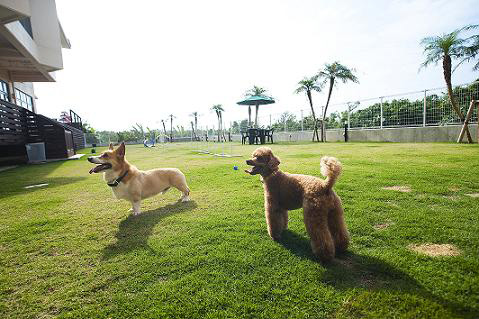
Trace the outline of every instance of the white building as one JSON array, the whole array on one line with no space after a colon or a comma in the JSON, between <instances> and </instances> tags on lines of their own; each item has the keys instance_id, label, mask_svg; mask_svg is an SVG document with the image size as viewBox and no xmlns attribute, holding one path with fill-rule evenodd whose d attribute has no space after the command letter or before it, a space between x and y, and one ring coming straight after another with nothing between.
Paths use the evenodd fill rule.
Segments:
<instances>
[{"instance_id":1,"label":"white building","mask_svg":"<svg viewBox=\"0 0 479 319\"><path fill-rule=\"evenodd\" d=\"M70 48L70 44L64 33L57 16L55 0L0 0L0 164L10 162L25 162L30 159L27 151L32 149L30 145L44 145L44 159L66 158L72 156L76 149L84 147L84 136L81 130L81 118L78 123L62 124L39 114L36 109L33 82L55 82L54 72L63 69L62 48Z\"/></svg>"},{"instance_id":2,"label":"white building","mask_svg":"<svg viewBox=\"0 0 479 319\"><path fill-rule=\"evenodd\" d=\"M64 33L58 18L54 0L0 0L0 99L22 106L36 113L34 91L32 82L55 82L54 72L63 69L62 48L70 48L70 43Z\"/></svg>"}]
</instances>

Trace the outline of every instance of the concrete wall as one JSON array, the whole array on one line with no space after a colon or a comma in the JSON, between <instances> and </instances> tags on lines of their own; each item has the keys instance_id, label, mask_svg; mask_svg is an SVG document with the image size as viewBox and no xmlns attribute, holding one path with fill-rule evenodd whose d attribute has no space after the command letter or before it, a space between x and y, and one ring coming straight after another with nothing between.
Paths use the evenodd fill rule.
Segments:
<instances>
[{"instance_id":1,"label":"concrete wall","mask_svg":"<svg viewBox=\"0 0 479 319\"><path fill-rule=\"evenodd\" d=\"M456 142L462 126L458 125L447 125L449 126L419 127L408 127L396 128L349 130L349 141L352 142L438 142ZM289 141L293 142L304 141L312 141L312 131L300 131L298 132L274 132L274 141L282 142ZM326 137L328 142L344 142L344 129L327 130ZM475 124L469 124L469 129L475 143L477 143L478 126L476 122ZM233 135L233 141L241 141L241 135ZM468 141L464 137L463 142Z\"/></svg>"}]
</instances>

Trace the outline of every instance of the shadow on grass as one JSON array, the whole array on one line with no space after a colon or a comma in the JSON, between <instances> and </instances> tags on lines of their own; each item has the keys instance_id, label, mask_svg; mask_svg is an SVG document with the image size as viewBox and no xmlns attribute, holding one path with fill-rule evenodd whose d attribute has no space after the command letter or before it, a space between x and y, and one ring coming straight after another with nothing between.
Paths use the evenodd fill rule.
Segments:
<instances>
[{"instance_id":1,"label":"shadow on grass","mask_svg":"<svg viewBox=\"0 0 479 319\"><path fill-rule=\"evenodd\" d=\"M86 179L86 177L76 177L47 177L37 178L27 181L17 181L9 183L7 191L0 191L0 199L6 198L12 196L22 194L30 194L40 190L51 190L55 188L70 184L76 183ZM38 187L34 187L26 189L25 190L25 186L36 185L41 184L47 184L49 185Z\"/></svg>"},{"instance_id":2,"label":"shadow on grass","mask_svg":"<svg viewBox=\"0 0 479 319\"><path fill-rule=\"evenodd\" d=\"M149 251L154 254L154 252L148 244L147 241L151 234L155 225L161 221L165 217L178 213L195 209L198 205L193 201L187 202L178 202L153 210L143 212L139 216L130 215L124 220L120 222L118 231L116 235L117 241L114 243L104 248L102 259L105 260L120 254L124 254L130 251L138 249L144 249Z\"/></svg>"},{"instance_id":3,"label":"shadow on grass","mask_svg":"<svg viewBox=\"0 0 479 319\"><path fill-rule=\"evenodd\" d=\"M39 190L52 189L56 187L78 182L87 178L86 176L73 176L65 177L61 176L53 177L48 176L67 162L53 162L49 163L30 165L22 165L14 169L1 172L0 177L0 185L4 185L7 187L2 187L0 193L0 199L1 199L20 194L24 194L33 193ZM24 186L38 185L40 184L48 184L48 186L25 189Z\"/></svg>"},{"instance_id":4,"label":"shadow on grass","mask_svg":"<svg viewBox=\"0 0 479 319\"><path fill-rule=\"evenodd\" d=\"M449 311L458 316L473 317L475 309L454 302L435 295L426 289L412 277L406 273L379 259L374 257L357 254L353 252L348 251L338 256L331 262L327 264L323 264L325 271L322 275L319 281L340 290L348 290L361 288L371 292L379 292L381 291L399 294L406 293L441 305ZM315 262L320 262L312 252L309 239L301 236L289 230L283 232L282 237L279 243L300 258L309 259Z\"/></svg>"}]
</instances>

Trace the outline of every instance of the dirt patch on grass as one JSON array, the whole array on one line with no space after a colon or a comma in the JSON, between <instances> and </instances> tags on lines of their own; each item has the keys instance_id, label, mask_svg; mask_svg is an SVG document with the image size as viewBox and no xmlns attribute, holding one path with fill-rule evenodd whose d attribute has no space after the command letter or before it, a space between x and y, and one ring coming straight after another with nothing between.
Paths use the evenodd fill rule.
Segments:
<instances>
[{"instance_id":1,"label":"dirt patch on grass","mask_svg":"<svg viewBox=\"0 0 479 319\"><path fill-rule=\"evenodd\" d=\"M376 230L381 230L385 229L394 224L393 222L387 222L383 223L377 224L373 226Z\"/></svg>"},{"instance_id":2,"label":"dirt patch on grass","mask_svg":"<svg viewBox=\"0 0 479 319\"><path fill-rule=\"evenodd\" d=\"M460 188L456 186L452 186L448 188L449 190L449 191L453 192L457 192L461 189Z\"/></svg>"},{"instance_id":3,"label":"dirt patch on grass","mask_svg":"<svg viewBox=\"0 0 479 319\"><path fill-rule=\"evenodd\" d=\"M393 207L398 208L400 207L396 202L392 201L388 201L385 203Z\"/></svg>"},{"instance_id":4,"label":"dirt patch on grass","mask_svg":"<svg viewBox=\"0 0 479 319\"><path fill-rule=\"evenodd\" d=\"M408 186L391 186L389 187L383 187L382 189L386 190L390 190L402 192L411 192L411 188Z\"/></svg>"},{"instance_id":5,"label":"dirt patch on grass","mask_svg":"<svg viewBox=\"0 0 479 319\"><path fill-rule=\"evenodd\" d=\"M422 244L420 245L412 244L408 246L410 250L433 257L446 256L457 256L461 254L461 252L456 246L449 244Z\"/></svg>"},{"instance_id":6,"label":"dirt patch on grass","mask_svg":"<svg viewBox=\"0 0 479 319\"><path fill-rule=\"evenodd\" d=\"M467 196L474 198L479 198L479 193L473 193L469 194L464 194Z\"/></svg>"},{"instance_id":7,"label":"dirt patch on grass","mask_svg":"<svg viewBox=\"0 0 479 319\"><path fill-rule=\"evenodd\" d=\"M443 197L443 198L448 199L454 201L456 201L460 199L460 197L456 195L446 195L444 196Z\"/></svg>"}]
</instances>

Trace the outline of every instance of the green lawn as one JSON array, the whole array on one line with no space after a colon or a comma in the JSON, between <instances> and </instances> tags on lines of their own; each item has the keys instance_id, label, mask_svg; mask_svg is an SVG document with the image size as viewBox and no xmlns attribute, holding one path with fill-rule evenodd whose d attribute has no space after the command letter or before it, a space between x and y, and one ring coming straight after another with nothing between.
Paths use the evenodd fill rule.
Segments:
<instances>
[{"instance_id":1,"label":"green lawn","mask_svg":"<svg viewBox=\"0 0 479 319\"><path fill-rule=\"evenodd\" d=\"M260 318L479 318L479 199L465 195L479 193L479 149L478 145L432 144L335 143L319 144L292 144L273 145L273 150L282 159L281 169L291 172L320 175L319 158L326 154L338 157L343 163L343 173L335 187L342 200L352 241L349 251L329 265L321 265L312 256L302 219L302 210L291 211L289 227L280 243L273 242L267 234L263 213L263 192L259 178L244 174L244 162L254 147L236 145L233 152L242 154L243 158L218 158L194 153L192 144L180 144L146 149L141 146L127 146L127 159L141 169L161 167L178 167L187 175L193 202L178 204L179 192L175 190L144 201L142 206L143 214L137 217L129 216L129 202L115 200L100 175L88 175L91 166L86 159L20 167L0 173L0 318L214 318L219 317ZM407 245L423 243L452 244L461 250L461 255L453 257L429 257L409 250ZM410 186L411 192L384 190L384 186ZM27 189L23 186L48 182L47 187ZM379 223L389 227L377 229Z\"/></svg>"}]
</instances>

